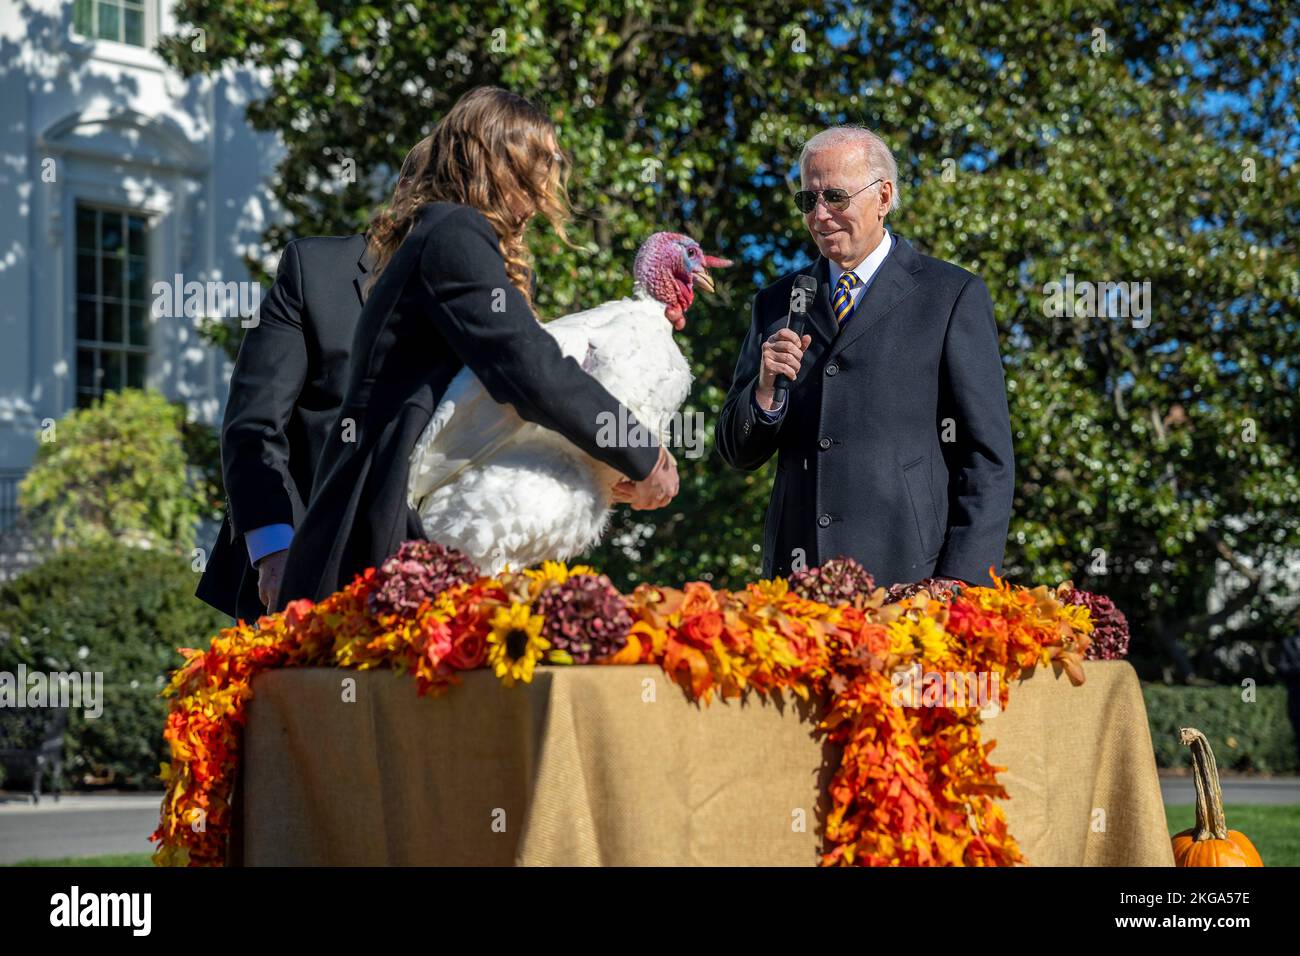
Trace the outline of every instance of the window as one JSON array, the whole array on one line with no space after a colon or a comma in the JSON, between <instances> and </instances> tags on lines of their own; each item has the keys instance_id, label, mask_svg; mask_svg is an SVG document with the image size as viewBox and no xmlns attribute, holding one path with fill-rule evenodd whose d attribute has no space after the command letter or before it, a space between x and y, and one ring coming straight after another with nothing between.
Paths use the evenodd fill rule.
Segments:
<instances>
[{"instance_id":1,"label":"window","mask_svg":"<svg viewBox=\"0 0 1300 956\"><path fill-rule=\"evenodd\" d=\"M148 353L148 321L146 220L144 216L78 204L76 215L76 402L79 407L87 405L106 391L144 387Z\"/></svg>"},{"instance_id":2,"label":"window","mask_svg":"<svg viewBox=\"0 0 1300 956\"><path fill-rule=\"evenodd\" d=\"M74 11L74 28L79 34L94 39L105 39L143 47L145 43L145 0L76 0Z\"/></svg>"}]
</instances>

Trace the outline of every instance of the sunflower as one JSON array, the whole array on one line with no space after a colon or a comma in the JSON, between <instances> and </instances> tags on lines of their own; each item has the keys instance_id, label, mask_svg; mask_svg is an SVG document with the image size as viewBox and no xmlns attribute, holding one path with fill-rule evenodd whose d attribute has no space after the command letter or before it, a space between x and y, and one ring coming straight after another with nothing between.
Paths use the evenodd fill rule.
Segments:
<instances>
[{"instance_id":1,"label":"sunflower","mask_svg":"<svg viewBox=\"0 0 1300 956\"><path fill-rule=\"evenodd\" d=\"M498 610L493 617L488 638L487 664L506 687L514 685L516 681L531 682L534 668L551 644L540 634L545 618L531 614L528 605L513 603L510 607Z\"/></svg>"},{"instance_id":2,"label":"sunflower","mask_svg":"<svg viewBox=\"0 0 1300 956\"><path fill-rule=\"evenodd\" d=\"M534 569L525 569L522 573L530 582L530 597L535 597L543 590L566 583L571 576L582 574L595 574L594 568L584 565L576 565L571 568L564 563L550 560L546 560L538 567Z\"/></svg>"},{"instance_id":3,"label":"sunflower","mask_svg":"<svg viewBox=\"0 0 1300 956\"><path fill-rule=\"evenodd\" d=\"M922 659L928 664L937 664L946 659L949 652L949 636L942 626L930 616L923 616L918 619L910 615L898 619L889 625L890 653L905 658L913 656L918 650Z\"/></svg>"}]
</instances>

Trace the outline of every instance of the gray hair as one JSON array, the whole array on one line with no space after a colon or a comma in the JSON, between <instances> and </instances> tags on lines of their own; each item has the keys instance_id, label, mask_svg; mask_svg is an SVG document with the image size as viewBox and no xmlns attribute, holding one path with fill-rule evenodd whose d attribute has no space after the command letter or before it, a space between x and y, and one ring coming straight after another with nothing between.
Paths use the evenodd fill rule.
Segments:
<instances>
[{"instance_id":1,"label":"gray hair","mask_svg":"<svg viewBox=\"0 0 1300 956\"><path fill-rule=\"evenodd\" d=\"M843 146L857 146L864 156L869 179L880 179L893 184L893 194L889 209L894 212L899 204L898 171L894 156L883 140L875 133L863 126L851 125L842 125L827 128L816 134L804 144L799 157L799 166L801 171L806 158L812 154Z\"/></svg>"}]
</instances>

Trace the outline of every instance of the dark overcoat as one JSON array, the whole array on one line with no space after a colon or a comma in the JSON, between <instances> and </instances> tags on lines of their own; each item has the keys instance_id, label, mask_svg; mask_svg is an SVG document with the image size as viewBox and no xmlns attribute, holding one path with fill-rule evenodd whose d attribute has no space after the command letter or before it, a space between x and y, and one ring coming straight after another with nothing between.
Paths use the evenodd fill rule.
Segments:
<instances>
[{"instance_id":1,"label":"dark overcoat","mask_svg":"<svg viewBox=\"0 0 1300 956\"><path fill-rule=\"evenodd\" d=\"M839 556L856 558L884 585L939 575L988 585L988 568L1001 569L1013 495L1012 439L997 330L989 293L980 278L957 266L918 253L905 239L893 234L894 246L842 330L830 307L829 268L823 257L761 290L754 299L751 321L717 428L717 444L723 458L734 467L753 471L776 454L777 468L764 527L764 576L780 575ZM796 275L816 277L819 291L806 331L812 339L788 398L774 422L766 422L753 405L763 341L786 323L790 294Z\"/></svg>"}]
</instances>

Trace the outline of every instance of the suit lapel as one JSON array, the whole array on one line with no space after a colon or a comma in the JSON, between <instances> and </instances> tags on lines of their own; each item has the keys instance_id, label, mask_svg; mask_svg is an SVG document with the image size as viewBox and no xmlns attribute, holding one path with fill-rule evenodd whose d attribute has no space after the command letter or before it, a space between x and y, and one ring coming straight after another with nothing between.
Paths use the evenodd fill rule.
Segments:
<instances>
[{"instance_id":1,"label":"suit lapel","mask_svg":"<svg viewBox=\"0 0 1300 956\"><path fill-rule=\"evenodd\" d=\"M893 235L896 247L891 250L874 281L858 303L841 334L836 337L831 349L830 357L837 355L863 335L902 302L918 285L913 273L919 271L921 263L909 244L901 237Z\"/></svg>"},{"instance_id":2,"label":"suit lapel","mask_svg":"<svg viewBox=\"0 0 1300 956\"><path fill-rule=\"evenodd\" d=\"M353 281L354 288L360 304L364 306L365 298L365 285L368 278L373 261L373 257L366 237L362 234L362 247L356 264L358 272Z\"/></svg>"},{"instance_id":3,"label":"suit lapel","mask_svg":"<svg viewBox=\"0 0 1300 956\"><path fill-rule=\"evenodd\" d=\"M810 313L811 324L821 337L828 344L834 342L839 330L830 304L829 267L827 261L820 256L807 273L817 279L818 289L814 307Z\"/></svg>"}]
</instances>

